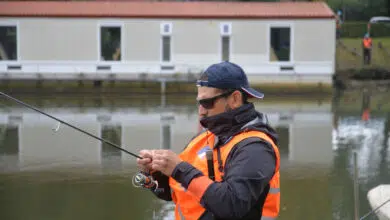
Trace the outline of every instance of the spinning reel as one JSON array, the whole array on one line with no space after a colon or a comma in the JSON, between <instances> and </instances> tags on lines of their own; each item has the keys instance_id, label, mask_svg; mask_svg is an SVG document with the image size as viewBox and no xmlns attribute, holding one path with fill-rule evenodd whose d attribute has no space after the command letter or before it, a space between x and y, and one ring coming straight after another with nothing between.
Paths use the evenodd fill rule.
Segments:
<instances>
[{"instance_id":1,"label":"spinning reel","mask_svg":"<svg viewBox=\"0 0 390 220\"><path fill-rule=\"evenodd\" d=\"M138 188L141 187L149 189L154 189L154 190L158 188L158 182L155 180L154 180L152 176L145 172L141 171L140 171L135 175L133 177L132 182L134 186Z\"/></svg>"}]
</instances>

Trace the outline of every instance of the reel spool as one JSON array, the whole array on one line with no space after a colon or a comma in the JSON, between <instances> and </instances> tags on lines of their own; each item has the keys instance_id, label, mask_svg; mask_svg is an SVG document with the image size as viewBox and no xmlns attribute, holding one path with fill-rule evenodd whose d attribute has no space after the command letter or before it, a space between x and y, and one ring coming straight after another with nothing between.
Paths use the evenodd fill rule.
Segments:
<instances>
[{"instance_id":1,"label":"reel spool","mask_svg":"<svg viewBox=\"0 0 390 220\"><path fill-rule=\"evenodd\" d=\"M158 182L155 180L154 180L152 176L145 173L141 171L140 171L135 175L134 175L132 180L133 186L137 187L135 188L141 188L139 187L151 189L155 187L156 190L158 187Z\"/></svg>"}]
</instances>

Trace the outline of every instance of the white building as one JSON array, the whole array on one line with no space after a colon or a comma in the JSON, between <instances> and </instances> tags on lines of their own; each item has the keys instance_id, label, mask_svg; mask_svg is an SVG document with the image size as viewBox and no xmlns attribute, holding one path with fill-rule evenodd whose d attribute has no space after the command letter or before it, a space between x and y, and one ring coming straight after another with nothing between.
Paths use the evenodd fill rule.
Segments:
<instances>
[{"instance_id":1,"label":"white building","mask_svg":"<svg viewBox=\"0 0 390 220\"><path fill-rule=\"evenodd\" d=\"M111 77L118 79L136 79L142 74L161 77L162 74L176 74L199 73L212 63L228 60L240 64L249 75L252 82L258 80L279 81L305 81L330 83L335 70L335 21L333 11L324 2L281 2L277 3L239 2L105 2L98 1L84 2L71 1L62 2L0 2L0 77L33 79L40 78L86 78L95 79Z\"/></svg>"}]
</instances>

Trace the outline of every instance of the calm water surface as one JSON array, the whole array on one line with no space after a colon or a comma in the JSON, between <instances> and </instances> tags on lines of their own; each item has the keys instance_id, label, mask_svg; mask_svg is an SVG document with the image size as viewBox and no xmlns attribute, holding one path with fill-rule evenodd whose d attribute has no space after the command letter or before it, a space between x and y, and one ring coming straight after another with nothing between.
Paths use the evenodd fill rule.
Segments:
<instances>
[{"instance_id":1,"label":"calm water surface","mask_svg":"<svg viewBox=\"0 0 390 220\"><path fill-rule=\"evenodd\" d=\"M0 102L0 220L19 220L78 219L82 220L115 219L173 219L172 204L158 200L148 191L134 187L131 182L131 178L137 170L134 158L53 120L2 98ZM257 108L267 114L272 124L280 134L281 168L281 214L279 219L286 220L319 219L354 219L353 174L353 151L358 152L359 186L359 211L361 216L370 210L366 195L369 190L379 184L388 183L390 178L388 174L389 160L388 154L390 122L390 107L388 102L371 96L369 120L362 120L362 110L368 103L360 95L343 94L331 99L278 98L255 103ZM129 96L125 94L94 96L41 95L15 94L15 96L89 132L118 144L135 153L144 148L168 148L178 153L198 130L196 108L192 100L196 96L176 97L155 97ZM374 215L366 219L376 219Z\"/></svg>"}]
</instances>

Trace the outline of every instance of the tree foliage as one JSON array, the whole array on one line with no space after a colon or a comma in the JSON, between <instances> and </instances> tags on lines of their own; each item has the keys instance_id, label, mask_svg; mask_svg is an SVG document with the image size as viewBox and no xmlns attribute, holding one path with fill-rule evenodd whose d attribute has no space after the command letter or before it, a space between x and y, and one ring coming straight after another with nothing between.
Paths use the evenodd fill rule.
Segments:
<instances>
[{"instance_id":1,"label":"tree foliage","mask_svg":"<svg viewBox=\"0 0 390 220\"><path fill-rule=\"evenodd\" d=\"M292 1L297 2L308 1L313 2L322 1L327 3L332 10L336 13L340 10L344 13L346 19L350 21L368 21L371 17L378 16L390 16L390 0L238 0L241 1L248 1L271 2Z\"/></svg>"},{"instance_id":2,"label":"tree foliage","mask_svg":"<svg viewBox=\"0 0 390 220\"><path fill-rule=\"evenodd\" d=\"M327 0L328 5L336 12L339 10L344 11L346 20L361 21L368 21L371 17L378 16L390 16L390 0Z\"/></svg>"}]
</instances>

